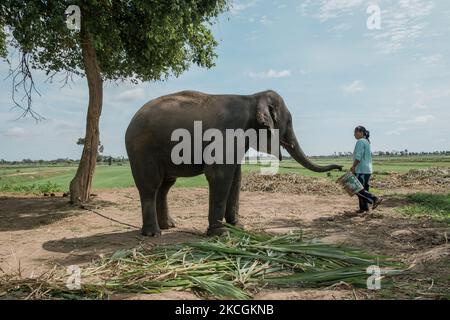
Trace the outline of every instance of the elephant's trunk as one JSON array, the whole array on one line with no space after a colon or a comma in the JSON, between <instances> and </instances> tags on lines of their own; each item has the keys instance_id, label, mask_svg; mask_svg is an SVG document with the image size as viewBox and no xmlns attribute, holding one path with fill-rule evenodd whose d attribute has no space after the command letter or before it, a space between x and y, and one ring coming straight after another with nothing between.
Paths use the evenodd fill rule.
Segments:
<instances>
[{"instance_id":1,"label":"elephant's trunk","mask_svg":"<svg viewBox=\"0 0 450 320\"><path fill-rule=\"evenodd\" d=\"M320 166L312 163L304 153L299 144L295 135L290 128L286 136L286 141L281 140L281 144L288 152L293 158L295 160L303 166L308 169L315 172L327 172L335 169L342 170L342 166L334 164L326 166Z\"/></svg>"}]
</instances>

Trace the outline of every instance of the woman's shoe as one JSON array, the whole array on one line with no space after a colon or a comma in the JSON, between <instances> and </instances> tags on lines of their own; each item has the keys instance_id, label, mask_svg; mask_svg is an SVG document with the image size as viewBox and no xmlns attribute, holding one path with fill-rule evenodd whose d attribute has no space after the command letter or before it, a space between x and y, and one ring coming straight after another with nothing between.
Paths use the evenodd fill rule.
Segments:
<instances>
[{"instance_id":1,"label":"woman's shoe","mask_svg":"<svg viewBox=\"0 0 450 320\"><path fill-rule=\"evenodd\" d=\"M356 212L356 213L361 214L367 213L370 211L368 210L359 210L357 211Z\"/></svg>"}]
</instances>

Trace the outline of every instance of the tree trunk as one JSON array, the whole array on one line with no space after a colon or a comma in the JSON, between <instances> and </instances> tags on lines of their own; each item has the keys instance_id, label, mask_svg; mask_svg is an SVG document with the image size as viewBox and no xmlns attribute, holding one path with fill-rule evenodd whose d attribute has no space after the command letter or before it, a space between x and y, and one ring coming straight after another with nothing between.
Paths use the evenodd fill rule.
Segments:
<instances>
[{"instance_id":1,"label":"tree trunk","mask_svg":"<svg viewBox=\"0 0 450 320\"><path fill-rule=\"evenodd\" d=\"M89 36L82 23L80 34L82 53L85 71L89 89L89 99L84 146L81 158L76 175L70 184L70 197L71 203L84 203L89 201L91 186L96 164L99 142L99 121L102 109L103 95L103 84L95 50Z\"/></svg>"}]
</instances>

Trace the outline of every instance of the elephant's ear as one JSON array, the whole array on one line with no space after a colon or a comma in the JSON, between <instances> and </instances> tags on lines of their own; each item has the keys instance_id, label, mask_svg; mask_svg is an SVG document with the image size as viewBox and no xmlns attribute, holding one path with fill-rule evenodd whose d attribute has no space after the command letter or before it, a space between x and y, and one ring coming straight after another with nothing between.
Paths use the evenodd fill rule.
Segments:
<instances>
[{"instance_id":1,"label":"elephant's ear","mask_svg":"<svg viewBox=\"0 0 450 320\"><path fill-rule=\"evenodd\" d=\"M270 129L274 129L274 121L276 121L277 120L272 117L275 115L271 103L270 97L266 96L262 96L259 100L258 102L256 114L256 118L258 123L262 126L266 127Z\"/></svg>"}]
</instances>

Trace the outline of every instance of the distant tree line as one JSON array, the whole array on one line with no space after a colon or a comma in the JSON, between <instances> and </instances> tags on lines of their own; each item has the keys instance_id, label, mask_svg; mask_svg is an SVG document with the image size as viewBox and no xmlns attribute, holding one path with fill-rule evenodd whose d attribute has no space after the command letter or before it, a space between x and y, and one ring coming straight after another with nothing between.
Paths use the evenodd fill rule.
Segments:
<instances>
[{"instance_id":1,"label":"distant tree line","mask_svg":"<svg viewBox=\"0 0 450 320\"><path fill-rule=\"evenodd\" d=\"M52 160L45 160L39 159L41 160L24 159L20 161L8 161L0 158L0 165L20 165L18 164L27 165L78 165L80 160L76 160L68 158L59 158ZM110 164L108 165L116 164L120 165L128 162L128 159L122 156L121 157L117 157L102 155L97 155L97 164Z\"/></svg>"},{"instance_id":2,"label":"distant tree line","mask_svg":"<svg viewBox=\"0 0 450 320\"><path fill-rule=\"evenodd\" d=\"M450 151L444 151L422 152L411 152L406 149L405 150L399 151L376 151L371 154L374 156L437 156L441 156L450 155ZM328 156L329 157L346 157L351 156L354 154L351 152L336 152L332 155Z\"/></svg>"},{"instance_id":3,"label":"distant tree line","mask_svg":"<svg viewBox=\"0 0 450 320\"><path fill-rule=\"evenodd\" d=\"M15 165L19 164L26 165L76 165L80 162L77 160L66 158L60 158L53 160L40 160L24 159L20 161L8 161L0 158L0 165ZM371 153L376 157L391 157L426 156L450 156L450 151L419 152L410 152L407 150L402 151L378 151ZM97 164L120 165L127 163L128 159L122 156L116 157L98 154L97 157ZM320 156L312 156L316 158L338 158L340 157L345 158L352 157L352 152L336 152L332 155ZM291 159L291 156L283 156L283 159ZM256 157L246 157L246 159L256 159ZM264 158L264 155L259 157Z\"/></svg>"}]
</instances>

